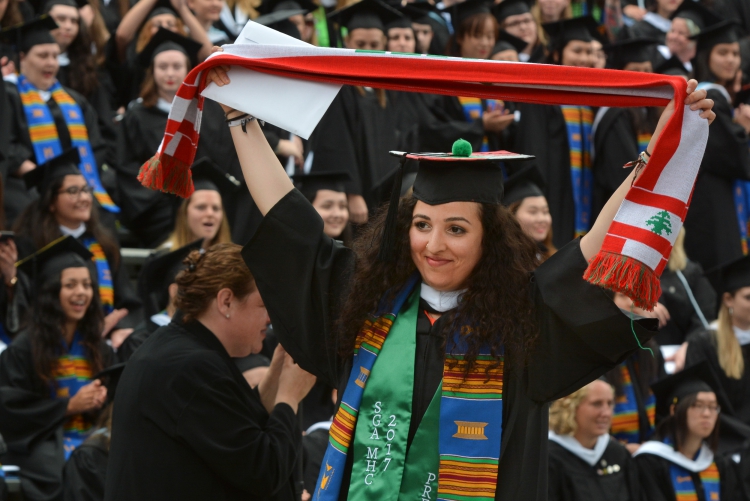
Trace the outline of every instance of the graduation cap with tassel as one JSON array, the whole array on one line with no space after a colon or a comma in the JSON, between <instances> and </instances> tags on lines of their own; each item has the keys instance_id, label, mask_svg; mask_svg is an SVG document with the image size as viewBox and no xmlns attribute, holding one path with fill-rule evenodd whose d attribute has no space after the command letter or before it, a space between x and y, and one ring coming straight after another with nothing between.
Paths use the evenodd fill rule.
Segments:
<instances>
[{"instance_id":1,"label":"graduation cap with tassel","mask_svg":"<svg viewBox=\"0 0 750 501\"><path fill-rule=\"evenodd\" d=\"M400 164L392 190L378 258L380 261L389 262L395 258L396 222L404 168L407 161L414 160L419 161L419 166L413 187L413 197L429 205L438 205L458 201L462 201L500 205L503 198L503 171L500 164L531 159L535 156L502 151L483 152L473 153L470 142L460 139L453 144L451 153L410 153L391 150L390 154L400 158Z\"/></svg>"}]
</instances>

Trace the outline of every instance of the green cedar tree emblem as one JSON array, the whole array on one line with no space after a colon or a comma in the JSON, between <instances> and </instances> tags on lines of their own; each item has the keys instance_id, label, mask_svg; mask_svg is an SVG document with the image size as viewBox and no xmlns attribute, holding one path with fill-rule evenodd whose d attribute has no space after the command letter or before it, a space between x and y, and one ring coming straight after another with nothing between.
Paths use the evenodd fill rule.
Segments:
<instances>
[{"instance_id":1,"label":"green cedar tree emblem","mask_svg":"<svg viewBox=\"0 0 750 501\"><path fill-rule=\"evenodd\" d=\"M672 233L672 224L670 214L666 211L661 211L649 219L646 223L646 225L652 227L651 231L660 236L664 230L668 236Z\"/></svg>"}]
</instances>

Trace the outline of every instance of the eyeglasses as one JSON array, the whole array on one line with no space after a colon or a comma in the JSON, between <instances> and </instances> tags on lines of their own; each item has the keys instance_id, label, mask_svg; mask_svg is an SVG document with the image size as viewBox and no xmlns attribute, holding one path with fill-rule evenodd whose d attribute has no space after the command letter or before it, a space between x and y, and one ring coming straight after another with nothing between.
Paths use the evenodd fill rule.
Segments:
<instances>
[{"instance_id":1,"label":"eyeglasses","mask_svg":"<svg viewBox=\"0 0 750 501\"><path fill-rule=\"evenodd\" d=\"M93 188L88 185L83 186L72 186L66 189L59 191L58 194L66 194L73 198L77 198L84 193L91 196L93 192Z\"/></svg>"},{"instance_id":2,"label":"eyeglasses","mask_svg":"<svg viewBox=\"0 0 750 501\"><path fill-rule=\"evenodd\" d=\"M533 18L525 18L527 19L523 19L515 21L511 23L506 24L504 28L506 30L514 28L519 27L522 25L527 25L535 23Z\"/></svg>"},{"instance_id":3,"label":"eyeglasses","mask_svg":"<svg viewBox=\"0 0 750 501\"><path fill-rule=\"evenodd\" d=\"M714 404L707 404L700 402L696 402L691 405L691 409L697 409L700 414L704 413L707 409L712 414L716 414L720 413L721 409L720 405Z\"/></svg>"}]
</instances>

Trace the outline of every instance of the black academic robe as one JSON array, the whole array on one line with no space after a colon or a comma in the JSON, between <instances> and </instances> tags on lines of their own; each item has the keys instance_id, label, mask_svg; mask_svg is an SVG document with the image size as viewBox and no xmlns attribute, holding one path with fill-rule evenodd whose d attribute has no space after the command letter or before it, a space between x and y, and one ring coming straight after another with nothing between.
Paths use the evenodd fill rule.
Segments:
<instances>
[{"instance_id":1,"label":"black academic robe","mask_svg":"<svg viewBox=\"0 0 750 501\"><path fill-rule=\"evenodd\" d=\"M352 180L346 184L346 193L362 195L371 211L377 208L385 201L389 199L390 193L383 185L391 176L398 165L398 161L387 153L398 146L398 114L393 103L388 101L384 109L379 103L376 90L358 87L344 86L324 115L310 138L310 149L313 153L312 171L327 171L348 170Z\"/></svg>"},{"instance_id":2,"label":"black academic robe","mask_svg":"<svg viewBox=\"0 0 750 501\"><path fill-rule=\"evenodd\" d=\"M519 107L521 116L517 129L514 151L535 156L535 161L541 172L546 186L544 190L552 218L553 240L555 247L560 248L572 240L575 233L575 209L570 169L570 157L566 124L560 106L555 106L521 103Z\"/></svg>"},{"instance_id":3,"label":"black academic robe","mask_svg":"<svg viewBox=\"0 0 750 501\"><path fill-rule=\"evenodd\" d=\"M8 447L8 452L0 457L3 464L19 466L22 489L26 501L57 500L62 492L64 456L62 426L66 418L66 413L69 399L50 399L50 389L37 374L34 363L31 340L27 332L22 332L7 349L0 354L0 432ZM109 365L112 357L110 348L102 341L100 348L105 368Z\"/></svg>"},{"instance_id":4,"label":"black academic robe","mask_svg":"<svg viewBox=\"0 0 750 501\"><path fill-rule=\"evenodd\" d=\"M2 276L0 274L0 323L6 334L11 340L18 334L22 326L23 321L31 303L31 285L27 276L22 272L17 272L17 281L11 290L4 284Z\"/></svg>"},{"instance_id":5,"label":"black academic robe","mask_svg":"<svg viewBox=\"0 0 750 501\"><path fill-rule=\"evenodd\" d=\"M549 441L549 501L635 501L641 499L637 471L632 457L628 450L611 437L609 443L598 463L592 466L554 441Z\"/></svg>"},{"instance_id":6,"label":"black academic robe","mask_svg":"<svg viewBox=\"0 0 750 501\"><path fill-rule=\"evenodd\" d=\"M120 379L115 397L111 445L105 497L106 501L139 500L292 500L294 489L292 478L298 459L297 452L301 445L301 434L295 414L287 404L278 404L269 415L262 404L257 390L252 390L216 336L197 321L182 323L178 316L169 325L160 329L146 341L130 359Z\"/></svg>"},{"instance_id":7,"label":"black academic robe","mask_svg":"<svg viewBox=\"0 0 750 501\"><path fill-rule=\"evenodd\" d=\"M708 98L713 99L716 118L710 127L708 141L695 185L691 203L684 225L686 231L685 242L685 250L691 259L701 264L705 271L742 257L742 247L734 200L733 184L736 179L750 180L750 155L748 151L748 136L743 127L733 121L733 110L731 105L719 91L710 88Z\"/></svg>"},{"instance_id":8,"label":"black academic robe","mask_svg":"<svg viewBox=\"0 0 750 501\"><path fill-rule=\"evenodd\" d=\"M524 368L516 373L506 371L504 383L503 430L496 500L542 500L547 498L547 452L548 402L566 395L600 376L638 347L629 321L602 290L581 279L587 264L576 241L559 251L534 272L528 291L517 291L531 294L536 307L534 317L539 327L539 337ZM354 262L353 251L323 234L323 221L298 190L292 190L267 213L253 239L243 250L243 257L254 276L273 323L275 332L282 344L300 366L337 389L341 400L352 366L352 359L340 359L338 340L333 328L348 287ZM408 445L442 379L444 351L442 339L421 342L418 335L414 371L415 375ZM345 500L351 474L351 456L344 474L341 498ZM652 335L639 321L634 328L643 343ZM506 352L506 366L513 366L514 353ZM650 328L655 329L653 321L645 321Z\"/></svg>"},{"instance_id":9,"label":"black academic robe","mask_svg":"<svg viewBox=\"0 0 750 501\"><path fill-rule=\"evenodd\" d=\"M659 300L668 310L671 318L655 337L656 341L661 345L671 345L682 344L689 335L705 328L690 300L686 289L676 273L666 268L660 278L662 294ZM709 281L705 276L701 267L698 263L688 260L687 266L682 272L702 313L707 321L711 322L715 317L717 296Z\"/></svg>"},{"instance_id":10,"label":"black academic robe","mask_svg":"<svg viewBox=\"0 0 750 501\"><path fill-rule=\"evenodd\" d=\"M665 44L666 32L661 31L659 28L644 20L635 23L631 28L632 37L640 37L649 38L657 40L661 45Z\"/></svg>"},{"instance_id":11,"label":"black academic robe","mask_svg":"<svg viewBox=\"0 0 750 501\"><path fill-rule=\"evenodd\" d=\"M159 327L147 318L135 327L133 331L122 343L117 349L116 356L118 362L127 362L134 353Z\"/></svg>"},{"instance_id":12,"label":"black academic robe","mask_svg":"<svg viewBox=\"0 0 750 501\"><path fill-rule=\"evenodd\" d=\"M480 151L483 143L483 138L487 136L490 152L503 149L502 135L485 131L481 117L471 121L467 120L462 106L458 98L454 96L437 96L431 96L429 103L429 111L432 115L430 119L421 124L420 131L420 151L450 152L455 141L462 138L472 144L472 151ZM486 109L487 101L482 99L482 108Z\"/></svg>"},{"instance_id":13,"label":"black academic robe","mask_svg":"<svg viewBox=\"0 0 750 501\"><path fill-rule=\"evenodd\" d=\"M122 131L119 152L120 161L116 170L122 222L148 247L155 247L165 240L173 229L175 213L179 200L176 196L149 189L141 185L137 178L141 166L156 153L161 142L166 128L168 114L156 107L148 108L136 101L125 113L122 122Z\"/></svg>"},{"instance_id":14,"label":"black academic robe","mask_svg":"<svg viewBox=\"0 0 750 501\"><path fill-rule=\"evenodd\" d=\"M302 440L303 446L304 468L304 481L305 489L310 493L315 492L317 481L329 439L329 428L320 428L304 435Z\"/></svg>"},{"instance_id":15,"label":"black academic robe","mask_svg":"<svg viewBox=\"0 0 750 501\"><path fill-rule=\"evenodd\" d=\"M623 167L626 163L635 160L641 151L638 144L638 134L633 123L631 112L626 108L608 108L596 124L593 141L595 153L592 166L594 179L593 196L592 219L596 218L608 200L632 171Z\"/></svg>"},{"instance_id":16,"label":"black academic robe","mask_svg":"<svg viewBox=\"0 0 750 501\"><path fill-rule=\"evenodd\" d=\"M740 380L727 377L727 376L719 363L715 337L715 333L711 331L701 331L691 335L687 338L688 346L685 363L686 368L706 360L717 378L726 397L732 408L727 410L722 407L721 412L737 419L750 426L750 371L745 370ZM746 366L750 363L750 344L741 347Z\"/></svg>"},{"instance_id":17,"label":"black academic robe","mask_svg":"<svg viewBox=\"0 0 750 501\"><path fill-rule=\"evenodd\" d=\"M678 501L672 483L670 471L671 462L659 456L651 454L640 454L634 458L638 472L643 495L646 501ZM720 501L739 501L743 500L742 492L739 488L735 467L729 457L716 456L715 461L720 477ZM699 473L689 473L693 480L698 501L713 501L706 499Z\"/></svg>"},{"instance_id":18,"label":"black academic robe","mask_svg":"<svg viewBox=\"0 0 750 501\"><path fill-rule=\"evenodd\" d=\"M10 145L7 166L6 184L4 188L4 205L6 217L6 225L10 225L36 196L34 192L27 190L23 181L16 173L21 164L26 160L30 160L36 164L43 163L36 158L28 130L28 124L16 85L5 81L5 88L7 95L9 106L10 129L9 140ZM83 96L67 87L66 91L81 108L90 143L99 168L105 163L107 156L107 149L106 144L101 135L98 125L98 118L94 109ZM71 139L60 108L51 98L47 103L54 119L61 145L64 150L72 146Z\"/></svg>"},{"instance_id":19,"label":"black academic robe","mask_svg":"<svg viewBox=\"0 0 750 501\"><path fill-rule=\"evenodd\" d=\"M105 428L96 432L72 453L63 470L63 501L103 501L109 455L109 432Z\"/></svg>"}]
</instances>

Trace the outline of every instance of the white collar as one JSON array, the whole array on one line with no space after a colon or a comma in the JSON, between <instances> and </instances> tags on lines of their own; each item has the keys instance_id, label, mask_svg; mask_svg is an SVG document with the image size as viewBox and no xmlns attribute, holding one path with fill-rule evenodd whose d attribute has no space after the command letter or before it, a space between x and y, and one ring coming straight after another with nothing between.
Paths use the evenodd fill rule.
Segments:
<instances>
[{"instance_id":1,"label":"white collar","mask_svg":"<svg viewBox=\"0 0 750 501\"><path fill-rule=\"evenodd\" d=\"M750 344L750 330L743 330L733 325L734 332L741 346L744 346Z\"/></svg>"},{"instance_id":2,"label":"white collar","mask_svg":"<svg viewBox=\"0 0 750 501\"><path fill-rule=\"evenodd\" d=\"M159 326L164 326L168 325L171 321L171 317L165 313L161 312L151 316L150 319L153 323Z\"/></svg>"},{"instance_id":3,"label":"white collar","mask_svg":"<svg viewBox=\"0 0 750 501\"><path fill-rule=\"evenodd\" d=\"M157 108L162 111L168 114L170 113L172 107L172 103L162 98L158 98L156 105Z\"/></svg>"},{"instance_id":4,"label":"white collar","mask_svg":"<svg viewBox=\"0 0 750 501\"><path fill-rule=\"evenodd\" d=\"M653 12L649 12L644 16L643 20L659 30L664 33L670 32L671 24L671 20L665 18Z\"/></svg>"},{"instance_id":5,"label":"white collar","mask_svg":"<svg viewBox=\"0 0 750 501\"><path fill-rule=\"evenodd\" d=\"M634 456L642 454L652 454L663 458L694 473L703 471L710 466L714 459L713 453L706 444L702 444L700 451L696 460L692 460L675 450L672 446L659 441L648 441L639 447Z\"/></svg>"},{"instance_id":6,"label":"white collar","mask_svg":"<svg viewBox=\"0 0 750 501\"><path fill-rule=\"evenodd\" d=\"M57 58L58 62L60 66L67 66L70 64L70 60L66 51L65 53L60 53Z\"/></svg>"},{"instance_id":7,"label":"white collar","mask_svg":"<svg viewBox=\"0 0 750 501\"><path fill-rule=\"evenodd\" d=\"M326 430L330 430L333 421L331 419L330 421L318 422L312 425L306 430L305 434L308 435L315 431L323 429Z\"/></svg>"},{"instance_id":8,"label":"white collar","mask_svg":"<svg viewBox=\"0 0 750 501\"><path fill-rule=\"evenodd\" d=\"M522 62L528 62L530 59L530 54L522 53L524 52L520 52L518 53L519 61Z\"/></svg>"},{"instance_id":9,"label":"white collar","mask_svg":"<svg viewBox=\"0 0 750 501\"><path fill-rule=\"evenodd\" d=\"M558 444L588 464L593 467L600 460L606 449L609 443L610 438L609 434L604 434L598 437L596 444L594 449L589 449L582 446L573 436L563 435L559 435L551 430L548 433L548 439Z\"/></svg>"},{"instance_id":10,"label":"white collar","mask_svg":"<svg viewBox=\"0 0 750 501\"><path fill-rule=\"evenodd\" d=\"M75 237L73 238L78 238L86 232L86 225L82 222L78 228L71 229L62 225L59 226L62 233L67 236L69 235Z\"/></svg>"},{"instance_id":11,"label":"white collar","mask_svg":"<svg viewBox=\"0 0 750 501\"><path fill-rule=\"evenodd\" d=\"M724 86L715 83L709 82L701 82L697 87L698 90L715 90L722 94L722 95L727 101L731 106L732 100L728 92Z\"/></svg>"},{"instance_id":12,"label":"white collar","mask_svg":"<svg viewBox=\"0 0 750 501\"><path fill-rule=\"evenodd\" d=\"M435 289L423 282L421 284L420 297L426 301L430 307L438 312L443 313L455 308L458 304L459 298L467 289L463 289L458 291L444 292L435 290Z\"/></svg>"}]
</instances>

